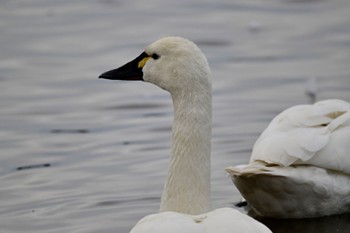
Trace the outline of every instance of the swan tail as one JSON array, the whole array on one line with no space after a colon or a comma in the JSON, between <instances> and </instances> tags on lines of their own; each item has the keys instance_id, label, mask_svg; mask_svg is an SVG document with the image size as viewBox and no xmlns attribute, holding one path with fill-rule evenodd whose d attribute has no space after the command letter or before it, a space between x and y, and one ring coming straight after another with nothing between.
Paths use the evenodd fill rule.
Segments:
<instances>
[{"instance_id":1,"label":"swan tail","mask_svg":"<svg viewBox=\"0 0 350 233\"><path fill-rule=\"evenodd\" d=\"M227 167L225 170L229 175L233 177L236 176L243 176L248 177L256 175L264 175L268 176L271 175L276 176L278 175L271 172L275 171L272 168L280 165L274 164L269 164L262 161L256 161L247 165L243 165Z\"/></svg>"}]
</instances>

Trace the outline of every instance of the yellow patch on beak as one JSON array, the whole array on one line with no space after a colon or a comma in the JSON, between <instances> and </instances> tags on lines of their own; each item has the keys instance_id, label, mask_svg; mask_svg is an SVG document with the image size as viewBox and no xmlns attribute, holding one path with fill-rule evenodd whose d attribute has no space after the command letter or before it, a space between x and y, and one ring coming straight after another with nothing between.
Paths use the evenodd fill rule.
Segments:
<instances>
[{"instance_id":1,"label":"yellow patch on beak","mask_svg":"<svg viewBox=\"0 0 350 233\"><path fill-rule=\"evenodd\" d=\"M152 58L150 56L148 57L146 57L142 59L142 60L138 62L138 68L143 68L146 63L148 60L148 59Z\"/></svg>"}]
</instances>

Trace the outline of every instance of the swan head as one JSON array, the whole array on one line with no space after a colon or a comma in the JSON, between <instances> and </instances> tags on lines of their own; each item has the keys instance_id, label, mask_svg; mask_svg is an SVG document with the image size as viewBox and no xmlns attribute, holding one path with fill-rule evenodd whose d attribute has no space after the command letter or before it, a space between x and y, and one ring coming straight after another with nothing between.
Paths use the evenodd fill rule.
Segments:
<instances>
[{"instance_id":1,"label":"swan head","mask_svg":"<svg viewBox=\"0 0 350 233\"><path fill-rule=\"evenodd\" d=\"M200 88L208 89L211 88L210 71L207 60L199 48L192 41L179 37L164 37L146 47L145 51L135 59L120 67L106 72L101 75L100 78L115 80L138 80L152 83L172 93L189 89Z\"/></svg>"}]
</instances>

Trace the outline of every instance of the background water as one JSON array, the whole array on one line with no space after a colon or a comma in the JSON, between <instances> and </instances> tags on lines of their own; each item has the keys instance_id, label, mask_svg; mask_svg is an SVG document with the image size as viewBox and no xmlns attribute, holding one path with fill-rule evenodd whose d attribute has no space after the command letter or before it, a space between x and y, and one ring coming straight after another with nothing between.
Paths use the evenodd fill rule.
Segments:
<instances>
[{"instance_id":1,"label":"background water","mask_svg":"<svg viewBox=\"0 0 350 233\"><path fill-rule=\"evenodd\" d=\"M224 172L225 167L247 162L254 142L271 119L282 110L292 105L309 103L311 99L306 93L308 83L316 81L317 99L338 98L350 101L350 0L268 0L264 1L224 0L215 1L183 0L171 1L151 0L147 1L99 0L80 1L76 0L2 0L0 12L0 232L85 232L127 232L143 216L157 211L168 164L172 118L172 104L168 93L150 84L138 82L115 82L97 79L99 74L123 64L140 54L146 45L165 35L179 35L195 41L206 55L212 68L213 80L213 94L212 198L214 207L232 206L240 200L240 195ZM350 232L350 215L342 215L327 218L304 220L279 220L261 219L276 232Z\"/></svg>"}]
</instances>

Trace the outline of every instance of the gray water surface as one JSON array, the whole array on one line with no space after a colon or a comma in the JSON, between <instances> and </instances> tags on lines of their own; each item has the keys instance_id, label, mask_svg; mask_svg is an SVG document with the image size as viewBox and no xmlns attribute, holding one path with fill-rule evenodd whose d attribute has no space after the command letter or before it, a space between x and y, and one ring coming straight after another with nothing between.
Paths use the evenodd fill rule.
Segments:
<instances>
[{"instance_id":1,"label":"gray water surface","mask_svg":"<svg viewBox=\"0 0 350 233\"><path fill-rule=\"evenodd\" d=\"M148 83L107 81L96 79L102 72L115 68L138 56L149 43L163 36L174 35L186 37L197 43L207 57L212 69L213 85L212 195L213 208L231 206L240 201L241 196L223 170L227 166L247 163L255 140L275 115L291 105L310 103L311 99L306 93L310 80L316 80L316 99L338 98L350 101L350 0L269 0L265 1L223 0L216 1L182 0L173 1L73 0L46 1L36 0L5 0L1 2L0 15L0 232L54 233L65 232L97 232L101 233L126 232L143 216L157 212L168 163L172 117L172 103L168 93ZM326 232L350 232L350 215L342 215L318 219L302 220L282 220L260 219L275 232L321 233Z\"/></svg>"}]
</instances>

